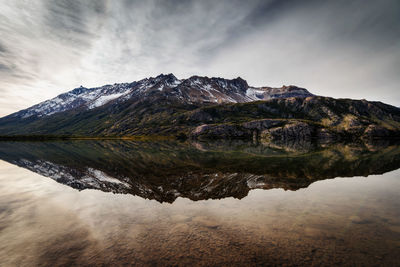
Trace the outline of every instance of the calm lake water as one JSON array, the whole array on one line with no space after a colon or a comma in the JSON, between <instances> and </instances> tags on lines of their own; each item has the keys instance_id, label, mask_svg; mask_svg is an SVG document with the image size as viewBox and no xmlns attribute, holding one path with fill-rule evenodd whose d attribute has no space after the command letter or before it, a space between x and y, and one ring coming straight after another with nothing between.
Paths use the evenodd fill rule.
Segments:
<instances>
[{"instance_id":1,"label":"calm lake water","mask_svg":"<svg viewBox=\"0 0 400 267\"><path fill-rule=\"evenodd\" d=\"M113 265L164 266L338 266L400 266L400 146L385 143L373 144L341 144L319 147L309 144L288 144L272 146L234 142L205 143L106 141L60 141L56 142L0 142L0 266L66 266L70 265L91 266Z\"/></svg>"}]
</instances>

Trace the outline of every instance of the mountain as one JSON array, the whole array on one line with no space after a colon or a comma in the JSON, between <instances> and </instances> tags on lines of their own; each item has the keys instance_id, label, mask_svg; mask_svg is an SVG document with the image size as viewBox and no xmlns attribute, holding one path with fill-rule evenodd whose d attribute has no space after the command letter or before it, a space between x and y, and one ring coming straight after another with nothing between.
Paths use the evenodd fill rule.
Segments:
<instances>
[{"instance_id":1,"label":"mountain","mask_svg":"<svg viewBox=\"0 0 400 267\"><path fill-rule=\"evenodd\" d=\"M294 86L285 86L278 88L249 86L246 81L239 77L235 79L212 78L196 76L179 80L172 74L162 75L130 83L124 83L92 88L80 87L49 100L0 119L0 137L8 138L17 136L27 138L35 136L67 136L114 137L142 135L160 135L199 138L197 139L225 138L257 139L267 141L286 141L292 139L321 139L325 141L364 138L396 138L400 136L400 109L380 102L371 102L364 100L338 99L313 95L305 89Z\"/></svg>"},{"instance_id":2,"label":"mountain","mask_svg":"<svg viewBox=\"0 0 400 267\"><path fill-rule=\"evenodd\" d=\"M24 119L34 116L39 117L49 116L56 113L63 112L75 109L90 110L104 105L110 102L117 103L121 103L133 98L142 98L158 96L164 96L188 103L234 103L249 102L257 100L264 100L273 98L292 97L290 96L300 97L313 96L305 89L292 86L284 86L280 88L261 87L257 88L248 86L247 82L239 77L232 80L194 76L183 80L179 80L172 74L166 75L162 74L154 78L145 79L135 82L110 85L94 88L90 88L80 87L51 99L38 104L29 108L10 115L10 117Z\"/></svg>"}]
</instances>

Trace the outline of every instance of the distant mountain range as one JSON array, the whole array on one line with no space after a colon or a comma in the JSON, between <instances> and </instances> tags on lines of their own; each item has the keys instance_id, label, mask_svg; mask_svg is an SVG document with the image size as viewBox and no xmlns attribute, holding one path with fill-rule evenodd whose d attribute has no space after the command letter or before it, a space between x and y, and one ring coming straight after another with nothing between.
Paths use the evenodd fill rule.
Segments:
<instances>
[{"instance_id":1,"label":"distant mountain range","mask_svg":"<svg viewBox=\"0 0 400 267\"><path fill-rule=\"evenodd\" d=\"M312 95L307 89L294 86L285 86L278 88L249 86L246 81L239 77L235 79L212 78L196 76L180 80L172 74L158 76L130 83L124 83L92 88L80 87L51 99L7 116L0 119L0 134L1 138L12 137L58 136L71 137L123 137L139 135L191 137L200 139L219 138L259 139L266 141L286 141L292 139L317 139L327 141L342 139L369 138L394 138L400 136L400 109L380 102L369 102L365 100L336 99Z\"/></svg>"}]
</instances>

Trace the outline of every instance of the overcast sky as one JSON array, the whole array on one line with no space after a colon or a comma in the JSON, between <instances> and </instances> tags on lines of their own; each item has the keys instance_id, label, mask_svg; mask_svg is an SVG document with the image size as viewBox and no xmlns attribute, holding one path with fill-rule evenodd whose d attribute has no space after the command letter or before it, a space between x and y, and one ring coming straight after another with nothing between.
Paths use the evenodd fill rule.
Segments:
<instances>
[{"instance_id":1,"label":"overcast sky","mask_svg":"<svg viewBox=\"0 0 400 267\"><path fill-rule=\"evenodd\" d=\"M307 88L313 93L333 97L377 100L400 106L400 1L396 0L340 0L324 1L230 0L225 1L205 0L183 1L173 0L147 1L109 0L94 1L48 0L0 0L0 117L50 98L79 86L91 87L118 82L129 82L164 73L173 73L179 78L187 78L193 75L215 76L229 78L242 77L255 86L277 86L293 84Z\"/></svg>"}]
</instances>

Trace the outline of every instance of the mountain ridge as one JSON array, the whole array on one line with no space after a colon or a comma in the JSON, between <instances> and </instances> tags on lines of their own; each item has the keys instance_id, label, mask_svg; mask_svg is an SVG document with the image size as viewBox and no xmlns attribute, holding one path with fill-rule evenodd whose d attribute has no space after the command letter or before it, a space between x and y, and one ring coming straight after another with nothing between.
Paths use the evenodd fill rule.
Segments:
<instances>
[{"instance_id":1,"label":"mountain ridge","mask_svg":"<svg viewBox=\"0 0 400 267\"><path fill-rule=\"evenodd\" d=\"M271 98L293 96L312 96L306 89L293 86L282 86L281 88L263 87L253 87L248 85L246 81L239 77L232 79L226 79L218 77L213 77L209 78L195 75L188 78L179 80L171 73L169 74L161 74L155 77L147 78L129 83L116 83L112 85L109 84L98 87L89 88L81 86L72 90L30 107L6 116L17 117L24 119L33 116L42 117L69 110L82 107L88 109L92 109L114 101L122 102L135 96L147 97L150 94L159 92L190 102L228 103L247 102L258 100L265 100Z\"/></svg>"},{"instance_id":2,"label":"mountain ridge","mask_svg":"<svg viewBox=\"0 0 400 267\"><path fill-rule=\"evenodd\" d=\"M293 86L283 86L279 88L265 87L251 87L241 78L230 79L195 76L180 80L172 74L161 75L130 83L122 83L92 88L79 87L29 108L12 114L0 119L0 136L5 137L21 136L108 137L149 136L176 136L180 138L211 139L225 138L230 139L255 139L267 142L275 141L284 142L293 139L319 140L325 142L331 142L341 140L356 140L360 138L382 139L387 138L400 138L400 109L380 102L363 100L339 99L314 95L304 88Z\"/></svg>"}]
</instances>

